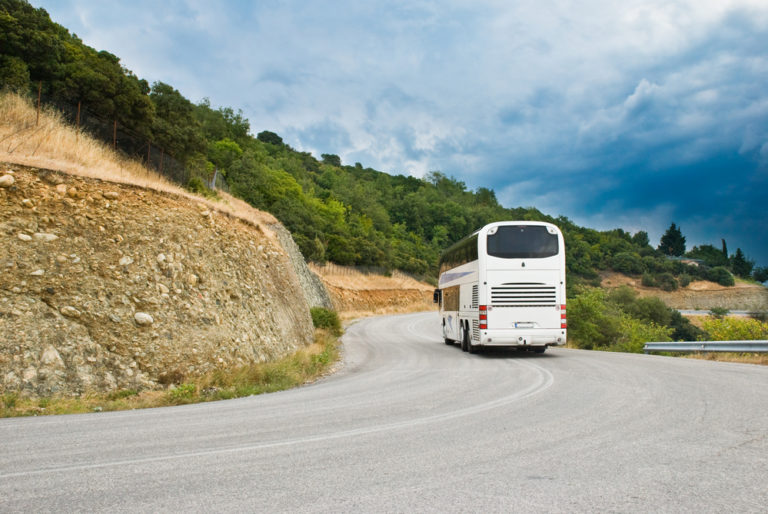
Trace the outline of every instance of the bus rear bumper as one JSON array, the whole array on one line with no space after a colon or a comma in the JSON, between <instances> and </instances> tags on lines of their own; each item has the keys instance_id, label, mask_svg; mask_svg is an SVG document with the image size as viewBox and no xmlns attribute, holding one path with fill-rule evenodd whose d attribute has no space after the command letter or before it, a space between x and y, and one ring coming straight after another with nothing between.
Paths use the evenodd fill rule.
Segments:
<instances>
[{"instance_id":1,"label":"bus rear bumper","mask_svg":"<svg viewBox=\"0 0 768 514\"><path fill-rule=\"evenodd\" d=\"M484 346L517 347L530 347L561 346L566 343L566 329L539 329L526 331L516 330L482 330L479 345Z\"/></svg>"}]
</instances>

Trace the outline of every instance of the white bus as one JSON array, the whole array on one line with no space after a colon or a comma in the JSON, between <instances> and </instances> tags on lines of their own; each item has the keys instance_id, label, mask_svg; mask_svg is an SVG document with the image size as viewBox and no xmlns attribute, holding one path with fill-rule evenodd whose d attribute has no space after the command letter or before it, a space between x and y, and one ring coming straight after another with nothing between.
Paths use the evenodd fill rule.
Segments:
<instances>
[{"instance_id":1,"label":"white bus","mask_svg":"<svg viewBox=\"0 0 768 514\"><path fill-rule=\"evenodd\" d=\"M446 344L460 343L462 350L473 353L482 347L493 346L513 347L543 353L548 346L566 344L566 296L565 251L562 233L555 225L543 222L523 221L503 221L488 224L450 247L441 255L438 287L435 291L434 300L439 303L443 336Z\"/></svg>"}]
</instances>

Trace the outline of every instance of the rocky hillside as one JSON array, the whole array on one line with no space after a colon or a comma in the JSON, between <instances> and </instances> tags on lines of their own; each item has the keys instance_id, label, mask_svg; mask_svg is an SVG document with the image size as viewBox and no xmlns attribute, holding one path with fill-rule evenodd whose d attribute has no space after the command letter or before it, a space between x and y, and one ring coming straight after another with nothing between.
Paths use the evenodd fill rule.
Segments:
<instances>
[{"instance_id":1,"label":"rocky hillside","mask_svg":"<svg viewBox=\"0 0 768 514\"><path fill-rule=\"evenodd\" d=\"M656 288L650 288L642 286L641 280L616 273L607 272L602 274L602 287L609 288L614 288L624 285L630 286L641 296L653 296L658 297L667 305L672 308L688 310L702 310L706 311L713 308L725 308L731 310L764 311L768 310L768 288L761 285L741 282L737 282L735 286L727 287L708 281L694 281L687 286L674 291L663 291Z\"/></svg>"},{"instance_id":2,"label":"rocky hillside","mask_svg":"<svg viewBox=\"0 0 768 514\"><path fill-rule=\"evenodd\" d=\"M414 312L437 309L432 301L434 287L419 281L403 273L396 271L389 277L373 273L364 273L354 268L328 263L322 267L311 263L310 268L314 276L319 276L330 296L334 309L338 311L344 319L349 319L373 315Z\"/></svg>"},{"instance_id":3,"label":"rocky hillside","mask_svg":"<svg viewBox=\"0 0 768 514\"><path fill-rule=\"evenodd\" d=\"M79 394L89 391L159 388L221 367L232 367L284 355L311 341L313 332L308 302L294 269L305 266L300 256L291 258L268 223L250 223L176 195L33 168L0 164L0 392L20 391L26 394ZM318 291L307 296L323 296Z\"/></svg>"}]
</instances>

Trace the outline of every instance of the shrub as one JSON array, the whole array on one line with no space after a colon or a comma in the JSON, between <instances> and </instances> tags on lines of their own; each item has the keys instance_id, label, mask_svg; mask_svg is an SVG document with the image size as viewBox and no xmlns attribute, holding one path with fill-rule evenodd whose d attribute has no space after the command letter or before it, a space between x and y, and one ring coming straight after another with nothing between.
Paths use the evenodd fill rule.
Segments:
<instances>
[{"instance_id":1,"label":"shrub","mask_svg":"<svg viewBox=\"0 0 768 514\"><path fill-rule=\"evenodd\" d=\"M632 305L637 299L637 294L630 286L623 285L609 292L607 299L623 308Z\"/></svg>"},{"instance_id":2,"label":"shrub","mask_svg":"<svg viewBox=\"0 0 768 514\"><path fill-rule=\"evenodd\" d=\"M706 279L724 286L733 286L735 283L734 276L724 267L720 266L719 267L711 268L706 275Z\"/></svg>"},{"instance_id":3,"label":"shrub","mask_svg":"<svg viewBox=\"0 0 768 514\"><path fill-rule=\"evenodd\" d=\"M169 393L170 398L174 401L182 401L191 399L195 395L197 388L195 384L187 383L178 386L170 390Z\"/></svg>"},{"instance_id":4,"label":"shrub","mask_svg":"<svg viewBox=\"0 0 768 514\"><path fill-rule=\"evenodd\" d=\"M628 252L619 252L613 258L611 264L612 270L630 275L640 275L645 269L642 259L637 254Z\"/></svg>"},{"instance_id":5,"label":"shrub","mask_svg":"<svg viewBox=\"0 0 768 514\"><path fill-rule=\"evenodd\" d=\"M199 194L206 197L215 197L219 195L215 190L210 189L203 181L200 177L192 177L187 184L187 189L195 194Z\"/></svg>"},{"instance_id":6,"label":"shrub","mask_svg":"<svg viewBox=\"0 0 768 514\"><path fill-rule=\"evenodd\" d=\"M322 307L314 307L310 310L314 327L330 330L336 336L341 335L341 324L338 316L336 312Z\"/></svg>"},{"instance_id":7,"label":"shrub","mask_svg":"<svg viewBox=\"0 0 768 514\"><path fill-rule=\"evenodd\" d=\"M679 276L679 283L680 287L684 288L688 286L691 283L692 279L691 275L690 275L686 273Z\"/></svg>"},{"instance_id":8,"label":"shrub","mask_svg":"<svg viewBox=\"0 0 768 514\"><path fill-rule=\"evenodd\" d=\"M730 311L726 308L722 307L713 307L710 311L710 315L715 318L720 319L721 319L728 315Z\"/></svg>"},{"instance_id":9,"label":"shrub","mask_svg":"<svg viewBox=\"0 0 768 514\"><path fill-rule=\"evenodd\" d=\"M656 297L637 298L634 302L625 306L623 310L630 315L634 317L642 320L660 325L668 325L672 320L672 313L674 310L669 308L663 301Z\"/></svg>"},{"instance_id":10,"label":"shrub","mask_svg":"<svg viewBox=\"0 0 768 514\"><path fill-rule=\"evenodd\" d=\"M678 286L677 280L675 278L672 274L668 272L658 274L655 278L655 282L658 287L665 291L672 291L677 290Z\"/></svg>"},{"instance_id":11,"label":"shrub","mask_svg":"<svg viewBox=\"0 0 768 514\"><path fill-rule=\"evenodd\" d=\"M768 312L766 311L753 311L748 313L749 317L756 320L763 322L768 322Z\"/></svg>"},{"instance_id":12,"label":"shrub","mask_svg":"<svg viewBox=\"0 0 768 514\"><path fill-rule=\"evenodd\" d=\"M646 342L656 341L687 340L691 341L703 339L707 334L694 326L676 310L668 307L658 298L653 297L639 298L631 288L624 286L607 293L600 289L587 289L568 301L568 338L572 346L584 349L593 349L613 351L640 352Z\"/></svg>"},{"instance_id":13,"label":"shrub","mask_svg":"<svg viewBox=\"0 0 768 514\"><path fill-rule=\"evenodd\" d=\"M733 340L761 340L768 339L768 323L753 319L745 318L721 318L709 317L703 323L703 327L709 334L713 340L720 340L724 341Z\"/></svg>"},{"instance_id":14,"label":"shrub","mask_svg":"<svg viewBox=\"0 0 768 514\"><path fill-rule=\"evenodd\" d=\"M608 346L617 338L620 332L619 310L607 302L605 292L600 289L589 289L568 302L568 338L577 348L590 349Z\"/></svg>"},{"instance_id":15,"label":"shrub","mask_svg":"<svg viewBox=\"0 0 768 514\"><path fill-rule=\"evenodd\" d=\"M652 322L648 323L627 315L622 315L620 323L620 335L614 345L606 349L612 351L616 351L636 353L642 353L645 343L650 342L662 342L671 341L672 328L658 325Z\"/></svg>"},{"instance_id":16,"label":"shrub","mask_svg":"<svg viewBox=\"0 0 768 514\"><path fill-rule=\"evenodd\" d=\"M641 284L646 287L656 287L656 282L654 276L650 273L647 272L642 274Z\"/></svg>"},{"instance_id":17,"label":"shrub","mask_svg":"<svg viewBox=\"0 0 768 514\"><path fill-rule=\"evenodd\" d=\"M641 259L646 270L654 274L664 272L674 272L675 270L676 261L672 261L662 257L656 257L646 256Z\"/></svg>"},{"instance_id":18,"label":"shrub","mask_svg":"<svg viewBox=\"0 0 768 514\"><path fill-rule=\"evenodd\" d=\"M675 309L670 309L671 313L671 319L669 326L673 328L672 338L676 341L690 341L703 340L707 338L708 334L704 331L691 323L689 319L683 316L680 312Z\"/></svg>"}]
</instances>

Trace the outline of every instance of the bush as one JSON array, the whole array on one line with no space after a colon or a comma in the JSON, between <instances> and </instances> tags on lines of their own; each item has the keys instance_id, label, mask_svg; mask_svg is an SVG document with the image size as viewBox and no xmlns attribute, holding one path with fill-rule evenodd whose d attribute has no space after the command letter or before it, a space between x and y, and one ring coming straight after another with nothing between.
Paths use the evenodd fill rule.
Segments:
<instances>
[{"instance_id":1,"label":"bush","mask_svg":"<svg viewBox=\"0 0 768 514\"><path fill-rule=\"evenodd\" d=\"M611 264L612 270L629 275L640 275L645 269L642 259L637 254L628 252L619 252L613 258Z\"/></svg>"},{"instance_id":2,"label":"bush","mask_svg":"<svg viewBox=\"0 0 768 514\"><path fill-rule=\"evenodd\" d=\"M607 293L601 289L587 289L568 301L568 337L570 345L584 349L593 349L613 351L641 352L646 342L657 341L684 340L693 341L703 339L707 334L694 326L676 310L665 305L659 298L651 297L639 298L631 288L624 286Z\"/></svg>"},{"instance_id":3,"label":"bush","mask_svg":"<svg viewBox=\"0 0 768 514\"><path fill-rule=\"evenodd\" d=\"M620 323L618 309L614 308L607 302L605 292L600 289L589 289L568 302L568 338L576 347L584 349L592 349L610 345L618 336L620 332Z\"/></svg>"},{"instance_id":4,"label":"bush","mask_svg":"<svg viewBox=\"0 0 768 514\"><path fill-rule=\"evenodd\" d=\"M709 317L703 323L703 327L709 334L712 340L720 341L737 340L761 340L768 339L768 323L753 319L745 318L721 318Z\"/></svg>"},{"instance_id":5,"label":"bush","mask_svg":"<svg viewBox=\"0 0 768 514\"><path fill-rule=\"evenodd\" d=\"M184 402L193 398L197 391L197 388L195 384L187 383L183 383L170 390L168 394L171 400L178 402Z\"/></svg>"},{"instance_id":6,"label":"bush","mask_svg":"<svg viewBox=\"0 0 768 514\"><path fill-rule=\"evenodd\" d=\"M654 276L650 273L647 272L642 274L641 284L646 287L656 287L656 282Z\"/></svg>"},{"instance_id":7,"label":"bush","mask_svg":"<svg viewBox=\"0 0 768 514\"><path fill-rule=\"evenodd\" d=\"M654 274L664 272L674 272L675 262L667 259L663 257L655 257L647 256L642 258L642 262L646 270Z\"/></svg>"},{"instance_id":8,"label":"bush","mask_svg":"<svg viewBox=\"0 0 768 514\"><path fill-rule=\"evenodd\" d=\"M672 313L674 310L669 308L658 297L637 298L633 303L626 305L623 309L626 313L636 318L659 325L669 325L672 320Z\"/></svg>"},{"instance_id":9,"label":"bush","mask_svg":"<svg viewBox=\"0 0 768 514\"><path fill-rule=\"evenodd\" d=\"M680 287L684 288L688 286L691 283L692 279L691 275L687 274L684 274L680 275L679 279L679 283Z\"/></svg>"},{"instance_id":10,"label":"bush","mask_svg":"<svg viewBox=\"0 0 768 514\"><path fill-rule=\"evenodd\" d=\"M735 282L733 275L725 267L719 266L709 270L706 275L706 279L724 286L733 286Z\"/></svg>"},{"instance_id":11,"label":"bush","mask_svg":"<svg viewBox=\"0 0 768 514\"><path fill-rule=\"evenodd\" d=\"M710 311L710 315L715 318L720 319L721 319L728 315L730 311L726 308L722 307L713 307Z\"/></svg>"},{"instance_id":12,"label":"bush","mask_svg":"<svg viewBox=\"0 0 768 514\"><path fill-rule=\"evenodd\" d=\"M671 313L671 320L669 326L674 329L672 336L673 340L678 341L690 341L703 340L707 338L708 334L704 331L691 323L689 319L683 316L680 312L675 309L670 309Z\"/></svg>"},{"instance_id":13,"label":"bush","mask_svg":"<svg viewBox=\"0 0 768 514\"><path fill-rule=\"evenodd\" d=\"M749 317L756 320L763 322L768 322L768 312L766 311L753 311L748 313Z\"/></svg>"},{"instance_id":14,"label":"bush","mask_svg":"<svg viewBox=\"0 0 768 514\"><path fill-rule=\"evenodd\" d=\"M611 351L615 351L635 353L642 353L646 342L664 342L671 341L672 328L658 325L652 322L648 323L627 315L622 315L620 323L620 328L621 334L614 344L607 349Z\"/></svg>"},{"instance_id":15,"label":"bush","mask_svg":"<svg viewBox=\"0 0 768 514\"><path fill-rule=\"evenodd\" d=\"M675 278L671 273L665 272L660 274L655 277L655 282L658 287L665 291L672 291L677 290L678 286L677 280Z\"/></svg>"},{"instance_id":16,"label":"bush","mask_svg":"<svg viewBox=\"0 0 768 514\"><path fill-rule=\"evenodd\" d=\"M187 189L192 192L206 197L217 197L218 193L214 190L210 189L204 182L201 178L197 177L192 177L187 184Z\"/></svg>"},{"instance_id":17,"label":"bush","mask_svg":"<svg viewBox=\"0 0 768 514\"><path fill-rule=\"evenodd\" d=\"M314 327L330 330L336 336L341 335L341 324L338 316L336 312L322 307L314 307L310 310Z\"/></svg>"}]
</instances>

